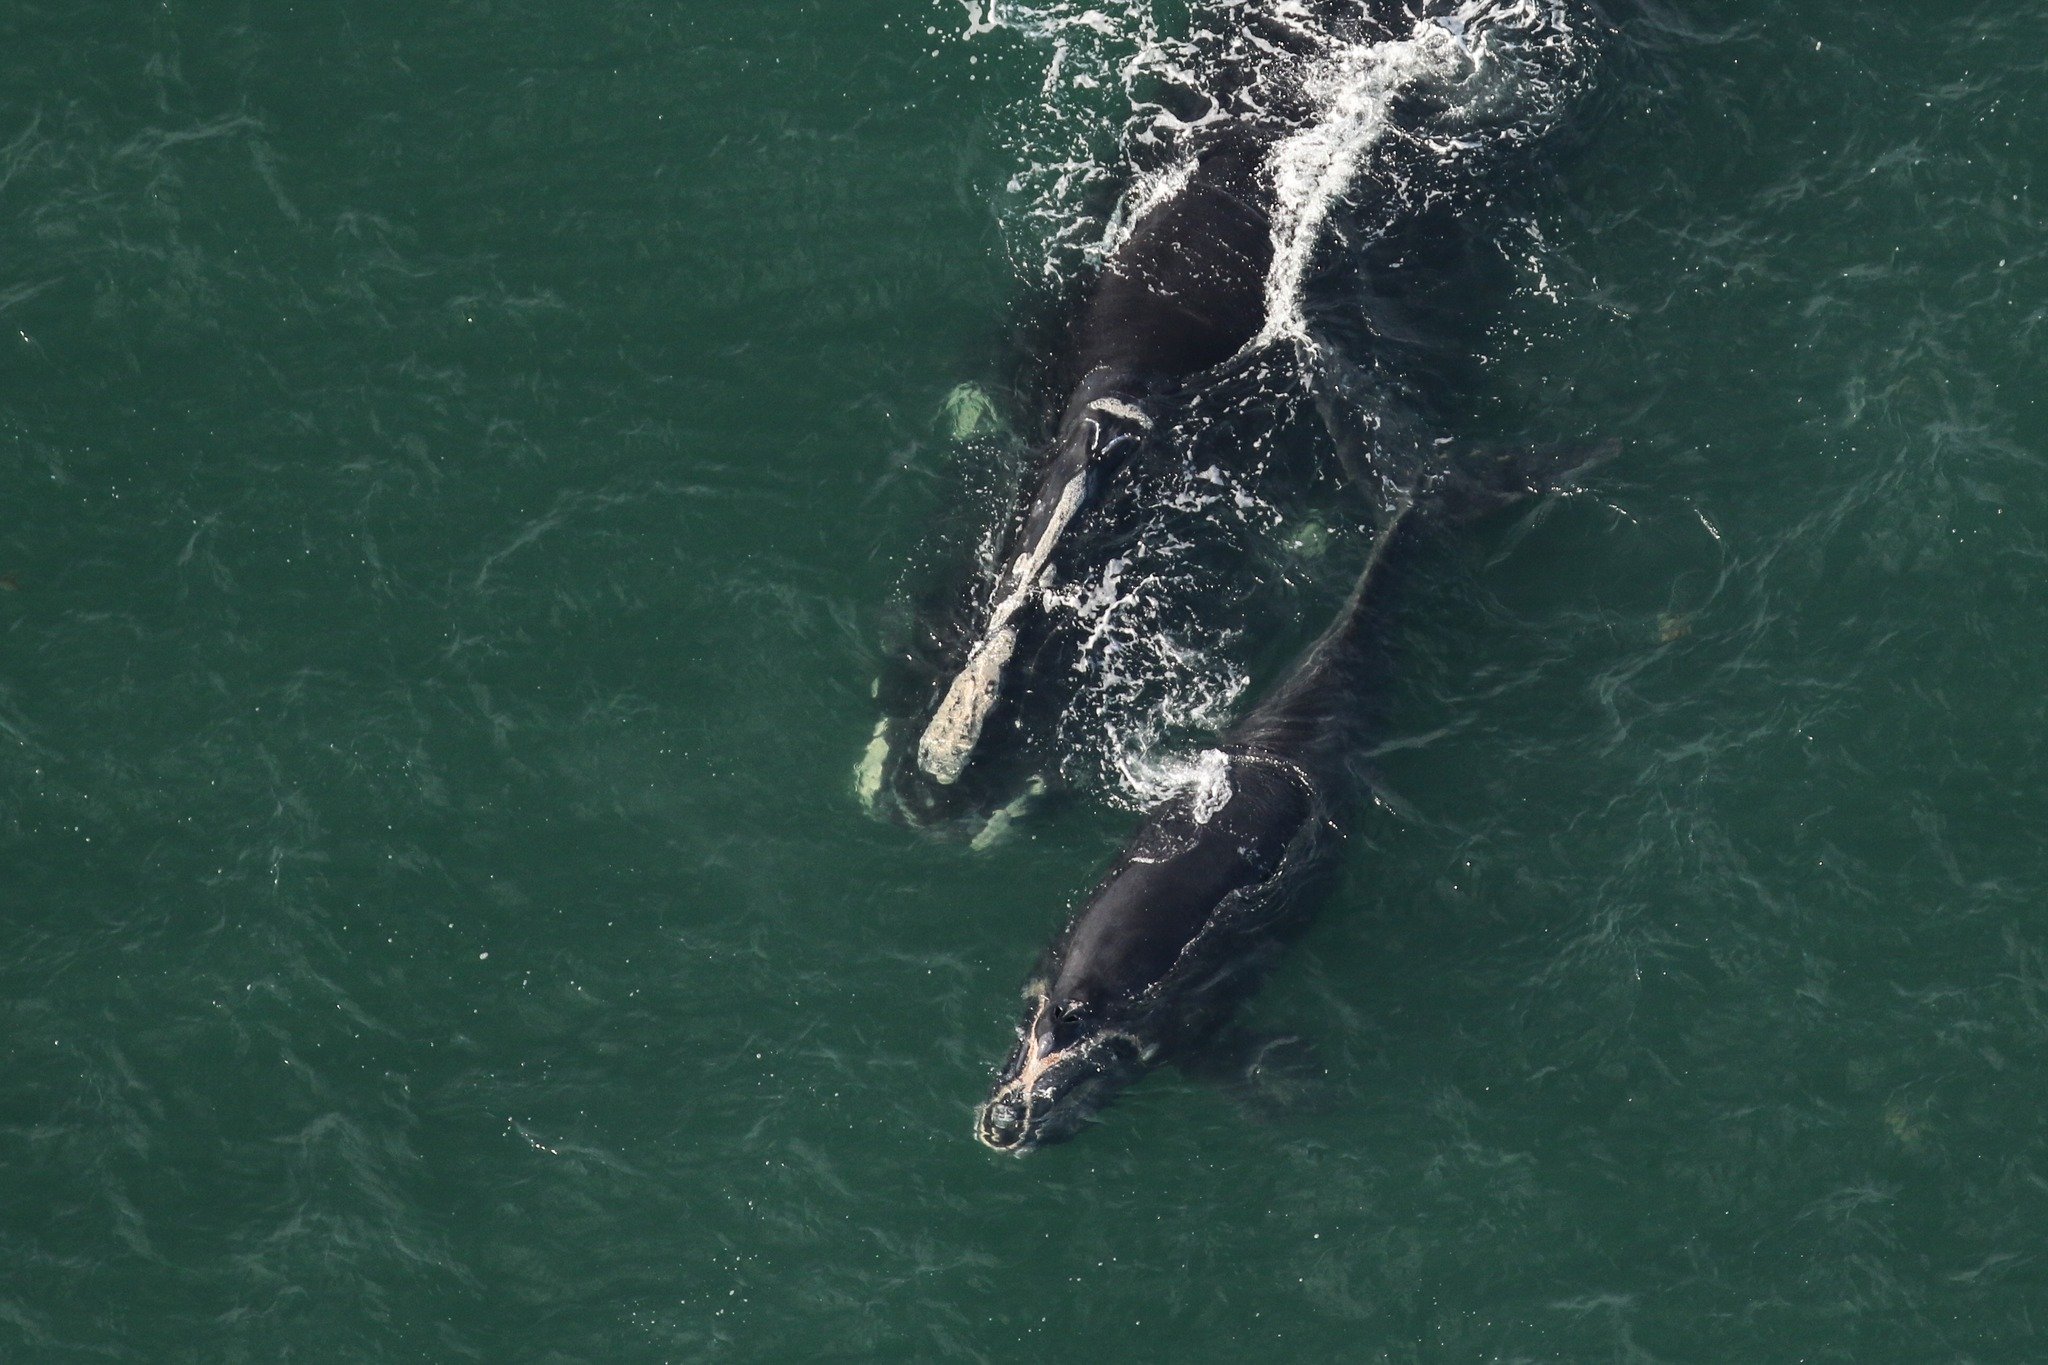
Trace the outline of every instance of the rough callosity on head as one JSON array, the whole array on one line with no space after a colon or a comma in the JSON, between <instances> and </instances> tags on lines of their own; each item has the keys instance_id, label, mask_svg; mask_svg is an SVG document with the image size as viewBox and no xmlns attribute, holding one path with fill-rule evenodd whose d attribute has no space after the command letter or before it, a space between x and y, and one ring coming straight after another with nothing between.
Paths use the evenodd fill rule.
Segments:
<instances>
[{"instance_id":1,"label":"rough callosity on head","mask_svg":"<svg viewBox=\"0 0 2048 1365\"><path fill-rule=\"evenodd\" d=\"M1262 956L1249 940L1265 933L1283 910L1296 874L1310 859L1323 805L1310 777L1294 764L1274 756L1215 750L1203 776L1153 811L1050 949L1042 971L1026 989L1027 1004L1018 1039L975 1123L978 1138L997 1150L1019 1153L1070 1135L1122 1088L1211 1028Z\"/></svg>"},{"instance_id":2,"label":"rough callosity on head","mask_svg":"<svg viewBox=\"0 0 2048 1365\"><path fill-rule=\"evenodd\" d=\"M1125 1083L1151 1060L1157 1048L1127 1030L1099 1021L1082 1023L1064 1040L1060 1035L1061 1005L1053 999L1047 982L1039 979L1027 989L1028 1013L1019 1031L1019 1040L986 1102L976 1112L975 1133L979 1141L996 1150L1017 1155L1069 1135L1091 1115L1096 1097Z\"/></svg>"},{"instance_id":3,"label":"rough callosity on head","mask_svg":"<svg viewBox=\"0 0 2048 1365\"><path fill-rule=\"evenodd\" d=\"M1089 405L1089 412L1097 412L1126 421L1141 431L1149 431L1154 424L1151 418L1135 405L1112 396L1095 399Z\"/></svg>"}]
</instances>

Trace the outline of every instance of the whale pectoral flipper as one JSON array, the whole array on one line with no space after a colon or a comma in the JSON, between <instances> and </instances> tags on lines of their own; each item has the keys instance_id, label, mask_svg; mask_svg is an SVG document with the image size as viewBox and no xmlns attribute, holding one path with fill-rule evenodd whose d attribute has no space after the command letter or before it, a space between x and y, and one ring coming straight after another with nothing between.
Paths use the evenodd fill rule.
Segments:
<instances>
[{"instance_id":1,"label":"whale pectoral flipper","mask_svg":"<svg viewBox=\"0 0 2048 1365\"><path fill-rule=\"evenodd\" d=\"M1007 626L977 643L966 664L957 675L919 741L919 766L942 785L954 783L963 772L999 694L1002 674L1017 644L1017 630Z\"/></svg>"},{"instance_id":2,"label":"whale pectoral flipper","mask_svg":"<svg viewBox=\"0 0 2048 1365\"><path fill-rule=\"evenodd\" d=\"M1313 1040L1297 1034L1261 1032L1241 1024L1227 1023L1200 1041L1199 1047L1176 1051L1173 1067L1193 1082L1213 1087L1252 1115L1269 1120L1319 1106L1318 1097L1329 1077L1329 1067Z\"/></svg>"},{"instance_id":3,"label":"whale pectoral flipper","mask_svg":"<svg viewBox=\"0 0 2048 1365\"><path fill-rule=\"evenodd\" d=\"M1023 520L1024 547L999 574L987 623L952 680L918 743L918 767L941 786L956 783L969 765L989 717L1002 694L1004 675L1018 647L1022 614L1039 601L1046 573L1059 545L1111 470L1154 427L1153 419L1133 400L1113 392L1079 401L1066 426L1068 436L1044 486Z\"/></svg>"},{"instance_id":4,"label":"whale pectoral flipper","mask_svg":"<svg viewBox=\"0 0 2048 1365\"><path fill-rule=\"evenodd\" d=\"M1005 575L1002 584L1008 592L993 608L986 633L976 642L960 672L954 678L919 742L919 767L940 784L954 783L965 769L1001 689L1001 679L1019 640L1014 618L1036 596L1039 581L1059 539L1078 511L1086 491L1087 475L1085 469L1067 480L1038 539Z\"/></svg>"}]
</instances>

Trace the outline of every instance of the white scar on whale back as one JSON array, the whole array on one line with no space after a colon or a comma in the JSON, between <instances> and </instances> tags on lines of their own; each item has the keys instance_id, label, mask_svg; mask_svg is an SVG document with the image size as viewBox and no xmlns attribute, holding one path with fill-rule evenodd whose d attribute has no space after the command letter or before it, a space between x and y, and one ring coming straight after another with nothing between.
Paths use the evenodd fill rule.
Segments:
<instances>
[{"instance_id":1,"label":"white scar on whale back","mask_svg":"<svg viewBox=\"0 0 2048 1365\"><path fill-rule=\"evenodd\" d=\"M1066 484L1039 539L1007 576L1009 591L991 612L987 632L975 646L920 739L918 755L920 767L940 784L953 784L965 769L998 693L1001 676L1019 641L1013 618L1032 599L1057 541L1078 511L1085 492L1086 471L1078 472Z\"/></svg>"}]
</instances>

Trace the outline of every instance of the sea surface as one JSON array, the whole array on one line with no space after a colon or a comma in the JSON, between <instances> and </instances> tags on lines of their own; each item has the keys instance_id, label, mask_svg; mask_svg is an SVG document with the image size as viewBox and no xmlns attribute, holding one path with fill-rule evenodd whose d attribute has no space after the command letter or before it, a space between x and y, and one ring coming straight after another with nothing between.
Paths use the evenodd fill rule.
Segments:
<instances>
[{"instance_id":1,"label":"sea surface","mask_svg":"<svg viewBox=\"0 0 2048 1365\"><path fill-rule=\"evenodd\" d=\"M1243 590L1185 626L1202 706L1154 707L1065 797L978 848L869 819L854 794L875 675L919 566L968 562L1029 458L1028 340L1115 224L1135 103L1192 21L1173 0L794 0L778 6L507 0L371 5L3 0L0 49L0 1359L9 1362L753 1361L2022 1362L2048 1356L2048 211L2048 8L1982 0L1621 0L1565 7L1570 68L1520 139L1464 173L1467 331L1429 412L1460 440L1621 442L1586 488L1447 548L1401 610L1382 798L1353 820L1340 884L1241 1021L1297 1056L1282 1085L1160 1071L1069 1144L1008 1160L969 1133L1034 955L1132 826L1143 783L1260 688L1341 597L1358 545L1338 479L1302 479L1225 559ZM1343 257L1373 245L1340 183L1300 301L1341 331ZM1290 418L1262 438L1318 468L1329 438Z\"/></svg>"}]
</instances>

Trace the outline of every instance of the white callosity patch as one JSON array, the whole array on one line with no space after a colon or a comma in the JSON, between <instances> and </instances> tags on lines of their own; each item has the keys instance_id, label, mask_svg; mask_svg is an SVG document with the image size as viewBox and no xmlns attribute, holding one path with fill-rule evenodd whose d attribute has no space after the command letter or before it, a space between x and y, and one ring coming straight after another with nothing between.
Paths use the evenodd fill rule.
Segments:
<instances>
[{"instance_id":1,"label":"white callosity patch","mask_svg":"<svg viewBox=\"0 0 2048 1365\"><path fill-rule=\"evenodd\" d=\"M1046 1048L1045 1020L1054 1005L1041 982L1033 982L1032 993L1037 998L1033 1014L1023 1033L1024 1055L1020 1059L1017 1076L997 1087L984 1109L1004 1104L1015 1106L1020 1118L1019 1129L1028 1139L1037 1132L1046 1112L1063 1098L1063 1093L1046 1083L1051 1072L1062 1063L1081 1062L1114 1041L1129 1044L1142 1060L1156 1056L1157 1047L1144 1043L1136 1035L1120 1030L1098 1029L1065 1048Z\"/></svg>"},{"instance_id":2,"label":"white callosity patch","mask_svg":"<svg viewBox=\"0 0 2048 1365\"><path fill-rule=\"evenodd\" d=\"M965 770L1000 689L1001 677L1017 645L1018 631L1006 623L983 637L973 649L926 728L919 744L919 766L940 784L952 784Z\"/></svg>"},{"instance_id":3,"label":"white callosity patch","mask_svg":"<svg viewBox=\"0 0 2048 1365\"><path fill-rule=\"evenodd\" d=\"M1105 397L1093 401L1089 406L1089 410L1129 422L1143 430L1150 430L1153 425L1151 418L1134 405L1117 398Z\"/></svg>"},{"instance_id":4,"label":"white callosity patch","mask_svg":"<svg viewBox=\"0 0 2048 1365\"><path fill-rule=\"evenodd\" d=\"M1058 1053L1046 1051L1042 1040L1045 1034L1043 1023L1052 1003L1049 998L1041 996L1026 1035L1026 1052L1015 1083L1027 1097L1033 1092Z\"/></svg>"},{"instance_id":5,"label":"white callosity patch","mask_svg":"<svg viewBox=\"0 0 2048 1365\"><path fill-rule=\"evenodd\" d=\"M986 1108L1009 1103L1018 1110L1020 1131L1028 1136L1035 1130L1040 1102L1056 1099L1048 1092L1041 1092L1039 1086L1053 1063L1061 1054L1057 1051L1047 1052L1043 1042L1045 1016L1052 1006L1049 997L1041 993L1023 1035L1024 1052L1016 1077L996 1088Z\"/></svg>"}]
</instances>

